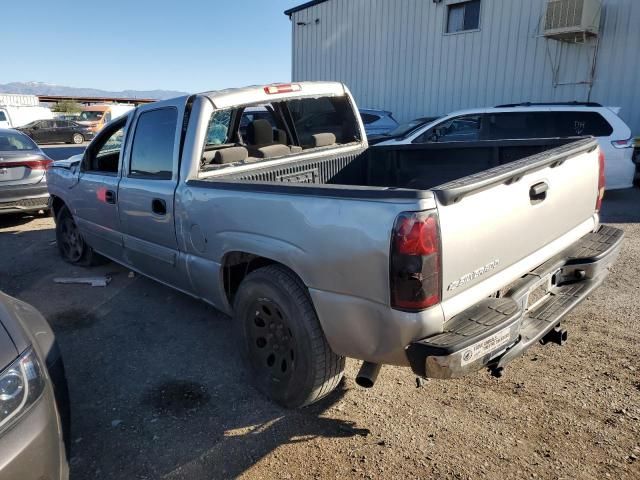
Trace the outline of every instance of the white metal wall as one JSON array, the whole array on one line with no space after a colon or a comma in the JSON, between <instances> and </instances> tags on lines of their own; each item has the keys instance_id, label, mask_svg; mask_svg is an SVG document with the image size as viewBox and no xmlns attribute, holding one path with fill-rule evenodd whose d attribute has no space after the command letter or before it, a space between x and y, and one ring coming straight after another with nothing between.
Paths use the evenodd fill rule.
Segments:
<instances>
[{"instance_id":1,"label":"white metal wall","mask_svg":"<svg viewBox=\"0 0 640 480\"><path fill-rule=\"evenodd\" d=\"M594 43L571 45L540 37L545 0L481 0L480 31L444 34L448 0L436 3L432 0L329 0L292 14L292 80L337 80L345 82L353 92L360 107L389 109L401 121L424 115L442 114L462 108L483 107L522 101L586 101L589 97L589 85L554 85L552 65L559 65L556 83L582 82L588 80ZM590 100L609 106L622 106L621 115L636 135L640 135L640 0L603 0L603 27L601 31L596 70Z\"/></svg>"}]
</instances>

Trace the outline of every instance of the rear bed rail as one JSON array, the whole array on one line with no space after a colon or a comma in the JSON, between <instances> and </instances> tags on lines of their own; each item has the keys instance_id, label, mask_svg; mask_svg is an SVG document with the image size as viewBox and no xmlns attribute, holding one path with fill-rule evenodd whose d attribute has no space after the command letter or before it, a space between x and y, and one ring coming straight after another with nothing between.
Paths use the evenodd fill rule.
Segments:
<instances>
[{"instance_id":1,"label":"rear bed rail","mask_svg":"<svg viewBox=\"0 0 640 480\"><path fill-rule=\"evenodd\" d=\"M528 157L455 180L431 189L436 195L439 202L444 205L449 205L457 202L469 194L487 189L495 185L503 183L511 183L519 181L525 173L544 168L548 166L554 167L560 165L569 157L585 152L591 152L599 145L594 137L587 137Z\"/></svg>"}]
</instances>

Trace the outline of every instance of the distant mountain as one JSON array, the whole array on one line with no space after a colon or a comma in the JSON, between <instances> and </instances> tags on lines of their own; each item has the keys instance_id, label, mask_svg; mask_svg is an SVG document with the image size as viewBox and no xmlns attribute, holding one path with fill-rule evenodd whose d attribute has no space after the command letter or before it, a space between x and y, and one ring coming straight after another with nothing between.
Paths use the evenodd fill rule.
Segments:
<instances>
[{"instance_id":1,"label":"distant mountain","mask_svg":"<svg viewBox=\"0 0 640 480\"><path fill-rule=\"evenodd\" d=\"M33 95L63 95L68 96L111 97L140 98L165 99L183 95L187 92L167 90L135 90L109 91L91 88L71 87L40 82L10 82L12 83L0 84L0 93L32 94Z\"/></svg>"}]
</instances>

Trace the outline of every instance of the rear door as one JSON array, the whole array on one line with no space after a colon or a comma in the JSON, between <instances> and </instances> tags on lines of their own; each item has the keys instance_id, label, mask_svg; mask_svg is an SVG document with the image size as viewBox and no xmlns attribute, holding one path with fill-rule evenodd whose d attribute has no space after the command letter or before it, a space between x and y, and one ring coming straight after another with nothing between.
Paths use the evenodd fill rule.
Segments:
<instances>
[{"instance_id":1,"label":"rear door","mask_svg":"<svg viewBox=\"0 0 640 480\"><path fill-rule=\"evenodd\" d=\"M132 127L131 139L128 143L126 163L126 171L120 183L118 194L119 213L124 237L125 261L140 271L159 280L181 288L187 284L186 280L178 267L178 247L175 228L174 207L174 194L178 183L180 138L182 121L187 97L155 103L138 108Z\"/></svg>"},{"instance_id":2,"label":"rear door","mask_svg":"<svg viewBox=\"0 0 640 480\"><path fill-rule=\"evenodd\" d=\"M471 299L477 301L500 289L560 251L594 228L594 209L598 192L598 152L594 140L586 139L566 145L542 154L505 165L435 188L441 229L442 253L443 306L446 314L455 314L458 307Z\"/></svg>"}]
</instances>

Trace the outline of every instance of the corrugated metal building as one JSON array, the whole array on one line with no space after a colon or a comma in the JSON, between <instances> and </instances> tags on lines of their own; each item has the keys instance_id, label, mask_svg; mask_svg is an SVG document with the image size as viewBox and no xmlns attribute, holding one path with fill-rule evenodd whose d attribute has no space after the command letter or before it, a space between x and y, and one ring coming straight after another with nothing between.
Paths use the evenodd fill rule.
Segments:
<instances>
[{"instance_id":1,"label":"corrugated metal building","mask_svg":"<svg viewBox=\"0 0 640 480\"><path fill-rule=\"evenodd\" d=\"M622 107L621 116L630 126L635 135L640 135L640 0L601 0L599 33L577 42L560 41L544 37L547 0L315 0L284 12L292 18L292 77L293 81L312 80L337 80L345 82L352 91L360 107L389 109L400 122L425 115L443 114L458 109L519 102L588 101ZM571 5L585 0L561 0Z\"/></svg>"}]
</instances>

